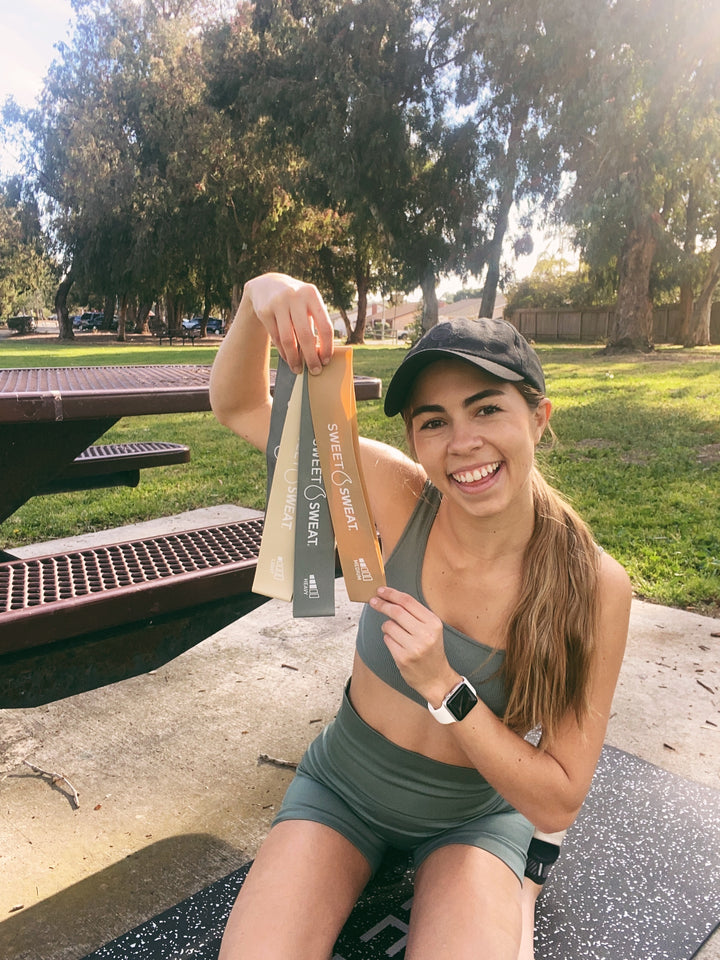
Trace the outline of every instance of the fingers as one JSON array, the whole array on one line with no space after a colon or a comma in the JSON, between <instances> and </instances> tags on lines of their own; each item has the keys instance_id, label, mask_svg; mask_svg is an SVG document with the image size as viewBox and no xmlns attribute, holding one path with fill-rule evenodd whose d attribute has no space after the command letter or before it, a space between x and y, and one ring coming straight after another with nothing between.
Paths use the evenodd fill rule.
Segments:
<instances>
[{"instance_id":1,"label":"fingers","mask_svg":"<svg viewBox=\"0 0 720 960\"><path fill-rule=\"evenodd\" d=\"M416 599L410 595L389 587L380 587L377 596L370 599L370 604L379 612L389 618L383 625L383 632L386 637L406 648L408 654L421 655L430 647L434 646L442 635L442 625L436 615Z\"/></svg>"},{"instance_id":2,"label":"fingers","mask_svg":"<svg viewBox=\"0 0 720 960\"><path fill-rule=\"evenodd\" d=\"M273 274L251 281L254 285L251 290L255 313L266 329L281 356L295 373L301 373L304 362L312 374L318 374L333 355L333 329L327 309L316 287L281 275Z\"/></svg>"},{"instance_id":3,"label":"fingers","mask_svg":"<svg viewBox=\"0 0 720 960\"><path fill-rule=\"evenodd\" d=\"M413 596L388 586L378 587L377 595L370 600L371 605L380 612L389 616L394 620L407 628L415 624L424 624L431 625L439 622L437 617L423 604Z\"/></svg>"},{"instance_id":4,"label":"fingers","mask_svg":"<svg viewBox=\"0 0 720 960\"><path fill-rule=\"evenodd\" d=\"M450 670L444 648L443 625L437 616L414 597L389 587L381 587L370 602L373 608L389 618L382 623L383 636L388 649L405 681L426 699L430 697L438 683Z\"/></svg>"}]
</instances>

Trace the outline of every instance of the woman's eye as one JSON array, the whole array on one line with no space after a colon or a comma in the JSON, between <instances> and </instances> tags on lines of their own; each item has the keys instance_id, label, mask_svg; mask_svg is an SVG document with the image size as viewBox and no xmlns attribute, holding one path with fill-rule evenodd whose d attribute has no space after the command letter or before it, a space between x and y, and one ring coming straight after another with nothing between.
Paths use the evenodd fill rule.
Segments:
<instances>
[{"instance_id":1,"label":"woman's eye","mask_svg":"<svg viewBox=\"0 0 720 960\"><path fill-rule=\"evenodd\" d=\"M430 429L436 429L444 425L444 421L438 418L434 418L424 422L420 428L421 430Z\"/></svg>"},{"instance_id":2,"label":"woman's eye","mask_svg":"<svg viewBox=\"0 0 720 960\"><path fill-rule=\"evenodd\" d=\"M494 414L500 412L501 408L498 406L493 404L489 404L479 408L477 412L477 416L486 416Z\"/></svg>"}]
</instances>

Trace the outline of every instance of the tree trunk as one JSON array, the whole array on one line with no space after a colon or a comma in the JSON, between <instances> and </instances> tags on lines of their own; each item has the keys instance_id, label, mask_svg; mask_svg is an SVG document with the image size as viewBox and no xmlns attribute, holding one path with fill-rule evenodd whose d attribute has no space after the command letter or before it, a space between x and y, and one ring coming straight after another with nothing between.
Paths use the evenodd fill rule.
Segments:
<instances>
[{"instance_id":1,"label":"tree trunk","mask_svg":"<svg viewBox=\"0 0 720 960\"><path fill-rule=\"evenodd\" d=\"M207 332L207 325L212 307L211 293L209 285L206 283L204 292L203 307L203 311L201 321L200 333L201 337L205 337Z\"/></svg>"},{"instance_id":2,"label":"tree trunk","mask_svg":"<svg viewBox=\"0 0 720 960\"><path fill-rule=\"evenodd\" d=\"M512 162L508 161L509 168L506 174L508 178L503 185L492 239L488 245L486 257L487 263L487 272L478 316L492 318L494 311L500 275L500 264L504 239L508 228L510 211L512 207L517 169L516 162L513 158Z\"/></svg>"},{"instance_id":3,"label":"tree trunk","mask_svg":"<svg viewBox=\"0 0 720 960\"><path fill-rule=\"evenodd\" d=\"M70 270L61 282L55 295L54 306L58 322L59 332L58 339L62 341L65 340L74 340L74 332L72 322L70 319L67 306L67 298L72 285L74 282L74 278Z\"/></svg>"},{"instance_id":4,"label":"tree trunk","mask_svg":"<svg viewBox=\"0 0 720 960\"><path fill-rule=\"evenodd\" d=\"M494 311L500 275L500 264L505 236L508 228L510 212L512 207L518 175L518 160L517 155L519 146L522 141L523 131L529 115L529 103L519 109L519 114L513 118L508 140L507 149L499 172L501 187L492 240L488 245L486 254L487 268L479 316L492 318Z\"/></svg>"},{"instance_id":5,"label":"tree trunk","mask_svg":"<svg viewBox=\"0 0 720 960\"><path fill-rule=\"evenodd\" d=\"M693 295L692 284L686 281L680 284L680 323L676 340L676 344L685 344L690 336L690 332L692 328L693 304Z\"/></svg>"},{"instance_id":6,"label":"tree trunk","mask_svg":"<svg viewBox=\"0 0 720 960\"><path fill-rule=\"evenodd\" d=\"M438 303L436 293L436 277L435 272L429 264L421 279L421 287L423 296L422 327L423 332L425 332L438 323Z\"/></svg>"},{"instance_id":7,"label":"tree trunk","mask_svg":"<svg viewBox=\"0 0 720 960\"><path fill-rule=\"evenodd\" d=\"M357 317L355 326L347 340L347 344L363 344L367 312L367 297L369 290L369 272L364 270L358 273L356 283L358 295Z\"/></svg>"},{"instance_id":8,"label":"tree trunk","mask_svg":"<svg viewBox=\"0 0 720 960\"><path fill-rule=\"evenodd\" d=\"M149 333L149 316L151 307L151 303L141 303L139 306L135 326L138 333L145 334Z\"/></svg>"},{"instance_id":9,"label":"tree trunk","mask_svg":"<svg viewBox=\"0 0 720 960\"><path fill-rule=\"evenodd\" d=\"M126 339L126 329L128 306L128 298L127 294L123 294L120 299L118 322L117 340L123 343Z\"/></svg>"},{"instance_id":10,"label":"tree trunk","mask_svg":"<svg viewBox=\"0 0 720 960\"><path fill-rule=\"evenodd\" d=\"M500 272L500 247L496 247L494 242L490 245L487 266L487 272L480 306L478 316L483 317L492 318L494 311Z\"/></svg>"},{"instance_id":11,"label":"tree trunk","mask_svg":"<svg viewBox=\"0 0 720 960\"><path fill-rule=\"evenodd\" d=\"M683 343L684 347L703 346L709 346L711 342L710 335L710 324L713 295L720 281L720 265L717 265L707 278L700 295L695 303L692 315L691 327L688 336Z\"/></svg>"},{"instance_id":12,"label":"tree trunk","mask_svg":"<svg viewBox=\"0 0 720 960\"><path fill-rule=\"evenodd\" d=\"M696 346L708 346L711 344L710 329L712 306L712 298L710 297L705 300L698 301L693 312L692 342L683 344L687 347Z\"/></svg>"},{"instance_id":13,"label":"tree trunk","mask_svg":"<svg viewBox=\"0 0 720 960\"><path fill-rule=\"evenodd\" d=\"M114 318L114 315L116 300L115 296L108 295L104 297L103 310L102 330L112 330L112 322Z\"/></svg>"},{"instance_id":14,"label":"tree trunk","mask_svg":"<svg viewBox=\"0 0 720 960\"><path fill-rule=\"evenodd\" d=\"M139 306L137 298L135 297L128 301L126 316L126 332L136 332L139 326L138 319L138 312Z\"/></svg>"},{"instance_id":15,"label":"tree trunk","mask_svg":"<svg viewBox=\"0 0 720 960\"><path fill-rule=\"evenodd\" d=\"M691 178L688 185L688 193L686 205L686 223L683 250L686 256L686 262L689 263L696 259L696 248L698 232L699 213L697 201L697 186L695 178ZM686 344L691 334L694 296L692 280L689 274L689 270L687 266L688 274L681 280L680 289L680 325L676 342L680 344Z\"/></svg>"},{"instance_id":16,"label":"tree trunk","mask_svg":"<svg viewBox=\"0 0 720 960\"><path fill-rule=\"evenodd\" d=\"M242 285L235 281L232 286L232 291L230 315L228 326L231 324L238 310L242 296Z\"/></svg>"},{"instance_id":17,"label":"tree trunk","mask_svg":"<svg viewBox=\"0 0 720 960\"><path fill-rule=\"evenodd\" d=\"M175 335L179 333L181 324L184 302L181 295L174 295L168 294L166 298L167 324L168 334Z\"/></svg>"},{"instance_id":18,"label":"tree trunk","mask_svg":"<svg viewBox=\"0 0 720 960\"><path fill-rule=\"evenodd\" d=\"M710 318L713 296L720 280L720 222L718 220L716 242L710 256L710 261L700 294L694 306L690 327L688 334L682 343L686 347L710 345Z\"/></svg>"},{"instance_id":19,"label":"tree trunk","mask_svg":"<svg viewBox=\"0 0 720 960\"><path fill-rule=\"evenodd\" d=\"M352 328L350 322L347 312L344 307L340 307L339 311L343 320L346 332L346 338L349 340L351 333Z\"/></svg>"},{"instance_id":20,"label":"tree trunk","mask_svg":"<svg viewBox=\"0 0 720 960\"><path fill-rule=\"evenodd\" d=\"M618 264L619 282L616 314L612 337L606 348L607 353L640 351L648 352L654 349L652 338L653 304L650 295L650 272L657 244L652 222L649 218L642 223L632 228L625 240Z\"/></svg>"}]
</instances>

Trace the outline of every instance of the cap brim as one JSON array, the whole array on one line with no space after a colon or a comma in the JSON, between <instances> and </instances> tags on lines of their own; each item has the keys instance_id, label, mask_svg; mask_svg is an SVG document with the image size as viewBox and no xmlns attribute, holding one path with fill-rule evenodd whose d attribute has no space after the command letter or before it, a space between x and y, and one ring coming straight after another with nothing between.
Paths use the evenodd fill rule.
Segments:
<instances>
[{"instance_id":1,"label":"cap brim","mask_svg":"<svg viewBox=\"0 0 720 960\"><path fill-rule=\"evenodd\" d=\"M422 369L436 360L451 357L463 360L504 381L519 382L525 379L522 375L506 367L492 361L452 349L432 348L423 350L417 354L407 356L402 362L391 379L385 396L384 407L385 414L390 417L395 415L403 409L414 381Z\"/></svg>"}]
</instances>

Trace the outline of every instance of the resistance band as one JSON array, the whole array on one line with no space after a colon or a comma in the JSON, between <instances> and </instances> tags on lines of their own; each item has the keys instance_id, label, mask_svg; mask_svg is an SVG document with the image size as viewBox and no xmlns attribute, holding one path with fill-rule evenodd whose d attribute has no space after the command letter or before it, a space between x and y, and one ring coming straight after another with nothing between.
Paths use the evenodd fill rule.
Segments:
<instances>
[{"instance_id":1,"label":"resistance band","mask_svg":"<svg viewBox=\"0 0 720 960\"><path fill-rule=\"evenodd\" d=\"M263 536L253 588L254 592L293 602L294 617L334 615L335 542L350 600L366 602L386 580L377 537L368 506L360 461L352 365L352 347L336 347L333 358L320 375L295 377L284 364L278 368L267 453L269 491Z\"/></svg>"},{"instance_id":2,"label":"resistance band","mask_svg":"<svg viewBox=\"0 0 720 960\"><path fill-rule=\"evenodd\" d=\"M352 362L352 347L335 347L332 360L319 375L308 377L309 396L316 441L341 565L349 599L366 603L385 582L384 568L374 524L370 515L360 461Z\"/></svg>"},{"instance_id":3,"label":"resistance band","mask_svg":"<svg viewBox=\"0 0 720 960\"><path fill-rule=\"evenodd\" d=\"M278 452L275 461L262 538L253 584L253 591L262 595L288 601L292 599L297 491L298 454L302 391L302 380L296 378L285 414ZM274 448L269 439L268 448L268 458L272 457Z\"/></svg>"},{"instance_id":4,"label":"resistance band","mask_svg":"<svg viewBox=\"0 0 720 960\"><path fill-rule=\"evenodd\" d=\"M334 583L335 577L335 545L333 529L312 420L308 386L309 374L305 367L302 377L302 397L299 446L293 604L294 617L317 616L332 616L335 612Z\"/></svg>"}]
</instances>

